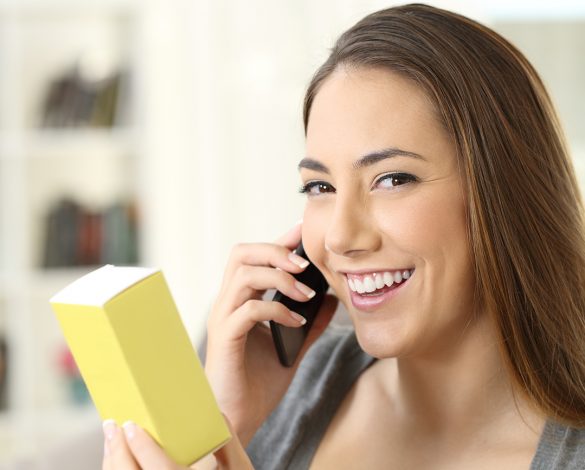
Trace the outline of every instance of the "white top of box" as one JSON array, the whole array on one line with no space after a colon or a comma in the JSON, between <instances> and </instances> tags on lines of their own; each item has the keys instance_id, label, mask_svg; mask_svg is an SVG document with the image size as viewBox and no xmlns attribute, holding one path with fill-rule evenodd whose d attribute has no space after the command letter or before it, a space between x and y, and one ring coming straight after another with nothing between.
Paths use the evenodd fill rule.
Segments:
<instances>
[{"instance_id":1,"label":"white top of box","mask_svg":"<svg viewBox=\"0 0 585 470\"><path fill-rule=\"evenodd\" d=\"M101 307L110 300L123 291L137 283L159 271L161 269L140 267L123 267L110 265L106 265L85 275L73 282L56 294L50 299L50 303L73 304L97 306Z\"/></svg>"}]
</instances>

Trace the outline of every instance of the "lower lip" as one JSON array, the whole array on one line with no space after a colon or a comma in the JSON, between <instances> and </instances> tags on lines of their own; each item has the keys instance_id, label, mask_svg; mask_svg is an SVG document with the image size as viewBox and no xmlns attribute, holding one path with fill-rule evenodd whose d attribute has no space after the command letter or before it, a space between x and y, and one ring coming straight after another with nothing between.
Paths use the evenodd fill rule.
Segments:
<instances>
[{"instance_id":1,"label":"lower lip","mask_svg":"<svg viewBox=\"0 0 585 470\"><path fill-rule=\"evenodd\" d=\"M383 304L391 300L400 293L412 278L412 276L408 279L403 281L397 285L395 284L389 288L387 287L380 294L364 296L350 290L352 304L358 310L366 312L371 312L376 310Z\"/></svg>"}]
</instances>

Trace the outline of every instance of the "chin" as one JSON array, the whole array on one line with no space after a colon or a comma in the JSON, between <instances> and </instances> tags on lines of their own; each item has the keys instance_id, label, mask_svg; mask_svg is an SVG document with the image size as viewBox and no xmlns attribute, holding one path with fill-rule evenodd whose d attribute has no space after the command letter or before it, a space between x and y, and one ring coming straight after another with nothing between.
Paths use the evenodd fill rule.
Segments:
<instances>
[{"instance_id":1,"label":"chin","mask_svg":"<svg viewBox=\"0 0 585 470\"><path fill-rule=\"evenodd\" d=\"M378 359L396 357L405 353L406 349L405 341L401 340L402 335L398 332L393 331L387 325L383 326L379 325L363 325L354 321L354 326L357 340L361 348L369 355Z\"/></svg>"}]
</instances>

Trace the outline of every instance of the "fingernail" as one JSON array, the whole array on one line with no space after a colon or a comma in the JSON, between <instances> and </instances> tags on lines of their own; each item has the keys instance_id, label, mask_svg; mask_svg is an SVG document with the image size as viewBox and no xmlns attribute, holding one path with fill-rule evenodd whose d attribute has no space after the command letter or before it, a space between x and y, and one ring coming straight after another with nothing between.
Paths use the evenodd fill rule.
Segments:
<instances>
[{"instance_id":1,"label":"fingernail","mask_svg":"<svg viewBox=\"0 0 585 470\"><path fill-rule=\"evenodd\" d=\"M301 283L297 281L295 281L295 287L304 294L310 299L315 296L316 292L304 284Z\"/></svg>"},{"instance_id":2,"label":"fingernail","mask_svg":"<svg viewBox=\"0 0 585 470\"><path fill-rule=\"evenodd\" d=\"M123 427L126 437L130 440L134 438L136 433L136 425L134 422L130 421L126 421L123 425Z\"/></svg>"},{"instance_id":3,"label":"fingernail","mask_svg":"<svg viewBox=\"0 0 585 470\"><path fill-rule=\"evenodd\" d=\"M102 422L104 434L107 440L111 441L114 437L115 434L117 430L117 427L116 422L112 419L108 419Z\"/></svg>"},{"instance_id":4,"label":"fingernail","mask_svg":"<svg viewBox=\"0 0 585 470\"><path fill-rule=\"evenodd\" d=\"M290 312L293 319L294 319L300 323L302 325L303 325L307 322L306 318L299 314L295 312Z\"/></svg>"},{"instance_id":5,"label":"fingernail","mask_svg":"<svg viewBox=\"0 0 585 470\"><path fill-rule=\"evenodd\" d=\"M292 252L288 255L289 260L291 261L298 266L302 268L306 268L309 264L309 261L302 257Z\"/></svg>"}]
</instances>

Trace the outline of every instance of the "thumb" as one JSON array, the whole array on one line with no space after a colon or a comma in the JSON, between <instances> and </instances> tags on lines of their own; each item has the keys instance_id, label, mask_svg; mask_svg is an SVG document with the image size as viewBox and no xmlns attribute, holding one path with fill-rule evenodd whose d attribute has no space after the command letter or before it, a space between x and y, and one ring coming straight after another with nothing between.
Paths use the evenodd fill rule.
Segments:
<instances>
[{"instance_id":1,"label":"thumb","mask_svg":"<svg viewBox=\"0 0 585 470\"><path fill-rule=\"evenodd\" d=\"M178 465L167 456L167 455L154 439L143 429L132 422L128 420L123 426L127 444L135 459L138 463L141 469L146 470L157 470L161 469L176 470L182 470L187 468Z\"/></svg>"}]
</instances>

